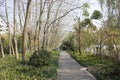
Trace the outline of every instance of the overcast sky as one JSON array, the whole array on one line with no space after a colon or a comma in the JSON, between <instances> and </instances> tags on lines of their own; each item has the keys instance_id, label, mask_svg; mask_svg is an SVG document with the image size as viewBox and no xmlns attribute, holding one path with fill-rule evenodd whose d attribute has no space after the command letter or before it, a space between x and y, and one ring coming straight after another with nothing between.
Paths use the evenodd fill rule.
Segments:
<instances>
[{"instance_id":1,"label":"overcast sky","mask_svg":"<svg viewBox=\"0 0 120 80\"><path fill-rule=\"evenodd\" d=\"M91 6L90 7L88 10L91 16L91 14L92 14L94 10L98 10L101 11L101 10L98 0L64 0L69 2L73 5L74 5L78 6L82 4L80 3L89 2L87 3ZM79 14L81 14L81 11L80 10L76 10L72 12L63 19L65 20L64 24L66 27L66 29L71 30L75 21L74 20L75 17L80 17L78 16L83 17ZM14 19L12 17L13 13L12 15L13 9L13 0L6 0L8 1L8 5L9 9L8 11L10 16L9 15L9 19ZM4 8L2 7L0 7L0 13L3 13L4 15ZM98 21L94 21L94 22L98 27L100 24L100 22ZM67 6L66 5L66 7L67 7Z\"/></svg>"},{"instance_id":2,"label":"overcast sky","mask_svg":"<svg viewBox=\"0 0 120 80\"><path fill-rule=\"evenodd\" d=\"M79 17L80 16L80 18L82 18L82 13L81 13L81 10L76 10L70 13L70 15L68 15L66 18L69 18L67 19L67 22L65 18L66 23L68 24L66 26L69 26L67 27L67 30L72 30L74 22L75 23L75 21L74 18ZM90 17L92 13L94 12L94 10L98 10L102 12L101 8L99 3L98 0L81 0L82 1L82 3L88 2L89 5L90 7L88 10L89 11ZM101 24L101 22L97 20L92 20L93 22L99 28ZM79 4L81 4L80 0L76 0L77 1L80 2ZM75 0L74 0L75 1Z\"/></svg>"}]
</instances>

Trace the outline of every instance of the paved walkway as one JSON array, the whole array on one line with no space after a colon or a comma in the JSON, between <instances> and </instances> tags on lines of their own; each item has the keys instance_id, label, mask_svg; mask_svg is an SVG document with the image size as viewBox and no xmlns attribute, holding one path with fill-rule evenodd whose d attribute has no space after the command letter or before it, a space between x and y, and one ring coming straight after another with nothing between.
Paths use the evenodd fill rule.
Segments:
<instances>
[{"instance_id":1,"label":"paved walkway","mask_svg":"<svg viewBox=\"0 0 120 80\"><path fill-rule=\"evenodd\" d=\"M60 54L59 66L58 73L58 80L96 80L90 73L85 70L86 69L81 66L71 57L70 56L67 52L63 51L61 51Z\"/></svg>"}]
</instances>

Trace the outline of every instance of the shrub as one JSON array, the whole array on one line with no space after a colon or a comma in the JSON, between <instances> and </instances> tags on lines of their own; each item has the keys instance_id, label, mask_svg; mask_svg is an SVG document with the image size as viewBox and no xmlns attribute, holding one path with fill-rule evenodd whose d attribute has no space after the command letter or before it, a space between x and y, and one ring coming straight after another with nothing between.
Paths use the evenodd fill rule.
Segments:
<instances>
[{"instance_id":1,"label":"shrub","mask_svg":"<svg viewBox=\"0 0 120 80\"><path fill-rule=\"evenodd\" d=\"M28 62L28 64L36 67L45 66L50 64L51 60L51 53L49 51L45 50L41 50L39 51L35 51L31 57L30 58Z\"/></svg>"},{"instance_id":2,"label":"shrub","mask_svg":"<svg viewBox=\"0 0 120 80\"><path fill-rule=\"evenodd\" d=\"M1 40L3 44L4 53L7 54L9 54L9 37L7 35L3 35L1 39Z\"/></svg>"},{"instance_id":3,"label":"shrub","mask_svg":"<svg viewBox=\"0 0 120 80\"><path fill-rule=\"evenodd\" d=\"M75 47L73 43L68 41L64 41L61 46L62 51L63 50L66 50L75 51Z\"/></svg>"}]
</instances>

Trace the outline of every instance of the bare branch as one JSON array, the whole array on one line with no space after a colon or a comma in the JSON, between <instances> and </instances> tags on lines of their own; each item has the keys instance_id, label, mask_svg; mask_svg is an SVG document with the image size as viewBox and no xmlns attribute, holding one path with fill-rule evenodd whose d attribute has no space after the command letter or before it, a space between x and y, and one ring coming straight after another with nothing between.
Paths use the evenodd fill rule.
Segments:
<instances>
[{"instance_id":1,"label":"bare branch","mask_svg":"<svg viewBox=\"0 0 120 80\"><path fill-rule=\"evenodd\" d=\"M1 7L4 3L4 0L0 1L0 5Z\"/></svg>"},{"instance_id":2,"label":"bare branch","mask_svg":"<svg viewBox=\"0 0 120 80\"><path fill-rule=\"evenodd\" d=\"M82 8L83 5L78 7L73 8L61 16L57 18L49 24L46 30L48 30L50 26L58 20L64 17L70 13L71 12L77 9Z\"/></svg>"}]
</instances>

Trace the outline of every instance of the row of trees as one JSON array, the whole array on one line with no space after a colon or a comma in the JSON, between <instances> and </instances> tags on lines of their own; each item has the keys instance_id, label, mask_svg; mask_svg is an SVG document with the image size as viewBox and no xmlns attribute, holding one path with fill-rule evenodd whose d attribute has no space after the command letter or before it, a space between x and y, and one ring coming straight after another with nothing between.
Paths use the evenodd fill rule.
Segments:
<instances>
[{"instance_id":1,"label":"row of trees","mask_svg":"<svg viewBox=\"0 0 120 80\"><path fill-rule=\"evenodd\" d=\"M74 25L74 27L75 31L71 33L70 34L68 38L67 39L67 43L66 41L63 43L68 45L69 43L69 48L71 45L71 48L68 49L71 49L73 51L78 51L80 55L85 51L89 51L92 46L92 49L97 50L93 52L102 59L100 60L103 60L104 56L109 56L112 61L113 61L113 65L119 66L120 64L120 32L119 25L120 27L120 8L119 4L120 4L119 0L115 1L111 0L100 0L100 4L103 12L103 15L97 10L94 11L91 17L90 18L89 14L86 9L87 9L87 5L85 9L84 7L83 13L83 17L84 15L85 17L83 20L79 18L78 17ZM100 28L99 29L95 28L96 26L92 23L92 19L98 19L100 20L102 24ZM106 11L103 10L107 10L107 13L106 15L105 13Z\"/></svg>"},{"instance_id":2,"label":"row of trees","mask_svg":"<svg viewBox=\"0 0 120 80\"><path fill-rule=\"evenodd\" d=\"M74 10L77 9L81 8L83 6L79 6L77 7L69 5L72 8L64 8L64 5L69 3L63 0L13 0L13 9L12 7L13 13L9 13L8 0L3 0L5 1L0 2L1 6L0 7L3 7L5 10L5 15L1 13L0 16L3 21L7 24L8 31L9 43L8 42L9 50L9 54L15 54L17 60L19 57L18 53L22 47L22 60L25 61L26 59L26 53L42 49L52 50L50 49L58 48L61 43L61 42L65 36L64 34L65 32L63 28L63 18L68 14ZM0 39L1 51L3 58L4 56L4 47L2 39L4 35L0 35ZM9 18L11 17L9 16L13 16L13 20ZM12 24L11 22L12 20Z\"/></svg>"}]
</instances>

